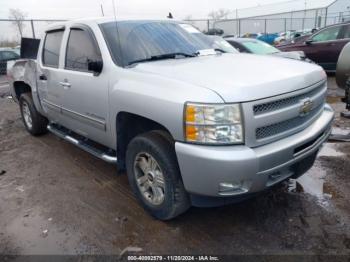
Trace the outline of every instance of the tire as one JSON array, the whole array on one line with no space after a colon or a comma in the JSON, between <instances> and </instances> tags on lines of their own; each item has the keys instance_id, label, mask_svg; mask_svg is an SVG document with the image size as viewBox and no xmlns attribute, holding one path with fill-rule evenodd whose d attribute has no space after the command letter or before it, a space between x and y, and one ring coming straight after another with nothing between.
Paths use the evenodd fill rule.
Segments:
<instances>
[{"instance_id":1,"label":"tire","mask_svg":"<svg viewBox=\"0 0 350 262\"><path fill-rule=\"evenodd\" d=\"M19 100L20 108L22 119L26 129L30 134L34 136L38 136L47 133L47 130L48 120L37 111L34 104L32 97L30 93L25 93L21 95ZM31 120L28 120L28 113Z\"/></svg>"},{"instance_id":2,"label":"tire","mask_svg":"<svg viewBox=\"0 0 350 262\"><path fill-rule=\"evenodd\" d=\"M175 152L174 142L164 131L151 131L151 132L137 136L129 143L126 154L126 164L129 183L134 193L144 209L154 217L161 220L169 220L185 212L190 206L190 202L189 197L185 190L180 173ZM158 167L154 173L158 174L162 174L163 179L159 179L163 184L163 198L161 202L161 197L152 199L150 196L154 192L160 190L149 190L150 193L141 190L146 187L141 187L137 178L139 174L147 174L140 167L141 162L151 162L151 157L155 160ZM151 180L148 178L147 185L154 184L158 185L157 176ZM149 175L145 175L147 178Z\"/></svg>"}]
</instances>

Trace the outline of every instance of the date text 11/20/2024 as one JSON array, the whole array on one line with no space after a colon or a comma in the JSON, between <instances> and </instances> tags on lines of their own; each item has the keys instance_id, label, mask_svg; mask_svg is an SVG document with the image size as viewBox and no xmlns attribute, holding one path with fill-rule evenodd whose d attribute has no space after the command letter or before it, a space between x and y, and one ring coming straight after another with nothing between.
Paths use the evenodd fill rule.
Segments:
<instances>
[{"instance_id":1,"label":"date text 11/20/2024","mask_svg":"<svg viewBox=\"0 0 350 262\"><path fill-rule=\"evenodd\" d=\"M173 256L169 255L165 256L144 256L140 255L142 256L128 256L128 261L220 261L220 258L216 256L199 255L195 256Z\"/></svg>"}]
</instances>

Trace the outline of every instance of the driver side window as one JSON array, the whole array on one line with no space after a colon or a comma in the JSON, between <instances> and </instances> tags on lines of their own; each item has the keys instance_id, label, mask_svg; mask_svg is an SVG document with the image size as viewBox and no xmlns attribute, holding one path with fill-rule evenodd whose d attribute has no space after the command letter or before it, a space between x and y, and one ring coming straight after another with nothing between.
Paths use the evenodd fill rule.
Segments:
<instances>
[{"instance_id":1,"label":"driver side window","mask_svg":"<svg viewBox=\"0 0 350 262\"><path fill-rule=\"evenodd\" d=\"M65 68L67 69L79 71L88 71L88 62L101 60L101 55L99 50L95 41L87 31L80 29L76 28L72 28L69 37L67 47L65 63Z\"/></svg>"},{"instance_id":2,"label":"driver side window","mask_svg":"<svg viewBox=\"0 0 350 262\"><path fill-rule=\"evenodd\" d=\"M336 40L338 37L341 27L342 26L336 26L325 29L317 34L312 38L313 42L320 42Z\"/></svg>"}]
</instances>

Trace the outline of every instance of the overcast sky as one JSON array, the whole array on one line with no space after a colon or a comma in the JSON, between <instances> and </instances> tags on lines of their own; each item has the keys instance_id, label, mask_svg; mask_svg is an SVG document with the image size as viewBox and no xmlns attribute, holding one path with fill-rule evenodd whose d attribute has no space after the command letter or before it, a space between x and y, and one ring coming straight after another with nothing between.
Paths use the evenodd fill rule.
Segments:
<instances>
[{"instance_id":1,"label":"overcast sky","mask_svg":"<svg viewBox=\"0 0 350 262\"><path fill-rule=\"evenodd\" d=\"M170 10L176 19L182 19L190 14L194 18L206 18L209 12L221 8L232 10L266 4L280 2L284 0L115 0L117 12L117 16L121 17L140 18L163 18ZM102 4L106 16L113 16L112 0L0 0L0 18L8 18L10 8L18 8L22 10L26 13L28 18L39 19L71 19L83 17L101 16L100 4Z\"/></svg>"}]
</instances>

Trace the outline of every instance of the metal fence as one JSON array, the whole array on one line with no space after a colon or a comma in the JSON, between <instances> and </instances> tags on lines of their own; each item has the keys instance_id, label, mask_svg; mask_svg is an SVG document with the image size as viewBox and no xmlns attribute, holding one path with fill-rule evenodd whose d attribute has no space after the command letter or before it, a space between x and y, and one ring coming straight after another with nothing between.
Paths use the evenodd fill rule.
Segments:
<instances>
[{"instance_id":1,"label":"metal fence","mask_svg":"<svg viewBox=\"0 0 350 262\"><path fill-rule=\"evenodd\" d=\"M63 21L65 20L50 20L32 19L24 20L20 21L21 25L20 30L15 20L7 19L0 19L0 47L5 47L6 43L19 43L21 37L37 38L41 38L46 27L48 25L55 22Z\"/></svg>"},{"instance_id":2,"label":"metal fence","mask_svg":"<svg viewBox=\"0 0 350 262\"><path fill-rule=\"evenodd\" d=\"M326 25L329 25L345 21L350 21L350 12L342 12L337 15L331 14L327 16L299 17L293 17L293 13L289 16L274 18L274 16L270 17L243 18L239 19L224 19L220 20L204 19L198 19L184 20L193 25L202 31L206 32L213 28L222 29L225 34L240 35L248 33L273 33L284 32L290 30L296 30L301 31L307 29L320 28ZM22 20L21 33L16 23L16 21L8 19L0 19L0 47L6 47L10 45L19 44L21 37L26 37L41 38L47 25L56 22L65 20L54 20L32 19Z\"/></svg>"},{"instance_id":3,"label":"metal fence","mask_svg":"<svg viewBox=\"0 0 350 262\"><path fill-rule=\"evenodd\" d=\"M275 18L271 17L270 18L266 17L244 18L238 19L224 19L218 20L202 19L186 20L186 22L190 23L202 31L207 32L211 29L222 29L226 35L236 35L240 36L249 33L278 33L293 30L299 31L310 30L314 28L321 28L330 25L347 21L350 21L350 12L342 12L341 14L324 16L304 17L293 17L293 13L288 16Z\"/></svg>"}]
</instances>

